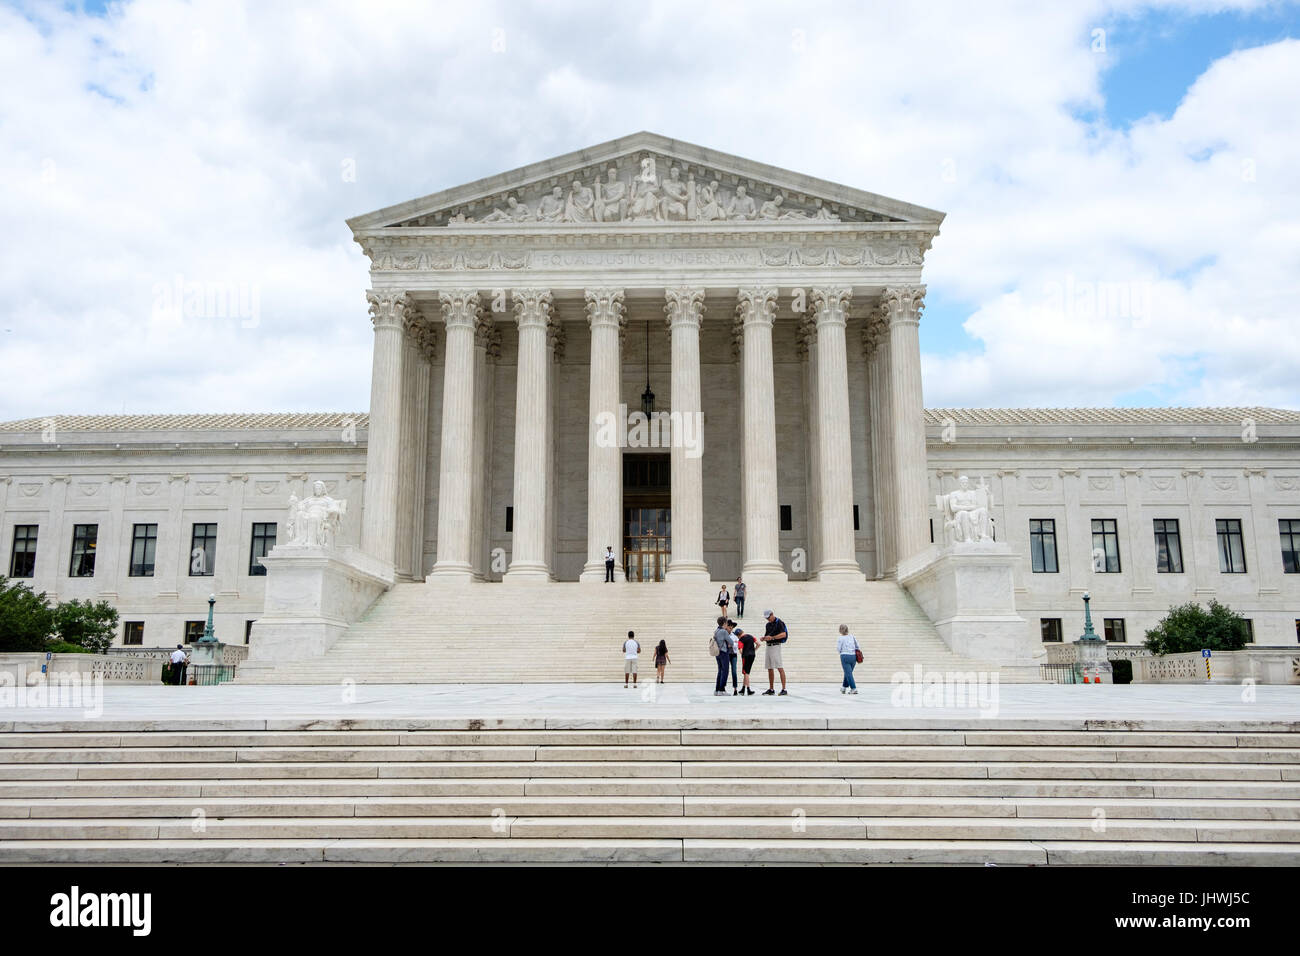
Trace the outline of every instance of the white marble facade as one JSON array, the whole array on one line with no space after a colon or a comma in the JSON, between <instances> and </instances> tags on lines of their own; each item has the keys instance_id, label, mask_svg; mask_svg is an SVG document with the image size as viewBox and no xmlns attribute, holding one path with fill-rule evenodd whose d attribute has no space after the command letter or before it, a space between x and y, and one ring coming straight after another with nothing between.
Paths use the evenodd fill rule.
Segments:
<instances>
[{"instance_id":1,"label":"white marble facade","mask_svg":"<svg viewBox=\"0 0 1300 956\"><path fill-rule=\"evenodd\" d=\"M0 572L10 571L15 526L39 526L33 585L57 597L106 597L118 604L124 621L144 621L146 646L175 644L216 593L218 635L237 644L263 607L265 579L249 573L253 523L283 522L288 495L310 496L315 481L350 504L339 545L363 550L402 580L481 580L511 584L603 580L603 546L622 549L622 450L601 445L592 426L602 411L639 410L648 371L658 410L701 413L702 456L665 448L672 455L673 575L732 581L737 576L893 578L900 562L930 547L929 521L944 530L936 499L953 491L962 473L989 489L992 533L1015 553L1016 606L1037 641L1042 618L1061 618L1066 641L1081 628L1080 594L1091 589L1096 618L1123 618L1130 643L1175 601L1218 597L1252 618L1259 643L1294 643L1300 611L1300 574L1283 574L1278 520L1300 520L1300 413L1263 409L923 410L918 332L925 297L920 268L943 214L644 133L355 218L348 223L372 264L367 302L375 336L369 415L73 417L0 423ZM1156 574L1151 526L1154 518L1179 518L1185 571ZM1216 559L1215 520L1242 521L1247 571L1221 574ZM1091 572L1091 518L1117 521L1122 570ZM1034 574L1029 563L1029 521L1055 520L1059 571ZM69 575L74 525L94 523L100 534L95 577ZM132 525L158 525L153 576L128 576ZM189 574L193 525L218 525L214 575Z\"/></svg>"}]
</instances>

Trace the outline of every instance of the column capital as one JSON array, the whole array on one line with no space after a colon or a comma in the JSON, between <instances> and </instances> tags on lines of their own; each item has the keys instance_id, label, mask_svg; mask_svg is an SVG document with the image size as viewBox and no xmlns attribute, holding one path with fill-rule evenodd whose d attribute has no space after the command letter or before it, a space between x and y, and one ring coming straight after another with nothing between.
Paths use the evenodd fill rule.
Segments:
<instances>
[{"instance_id":1,"label":"column capital","mask_svg":"<svg viewBox=\"0 0 1300 956\"><path fill-rule=\"evenodd\" d=\"M379 291L369 290L366 294L371 319L375 329L386 328L402 331L408 311L415 305L405 292L398 292L389 290Z\"/></svg>"},{"instance_id":2,"label":"column capital","mask_svg":"<svg viewBox=\"0 0 1300 956\"><path fill-rule=\"evenodd\" d=\"M621 329L625 326L626 320L624 296L624 290L620 288L599 287L586 289L584 293L589 326L593 328L600 326L617 326Z\"/></svg>"},{"instance_id":3,"label":"column capital","mask_svg":"<svg viewBox=\"0 0 1300 956\"><path fill-rule=\"evenodd\" d=\"M669 327L688 324L698 330L705 310L704 289L696 287L670 287L665 290L666 304L664 309Z\"/></svg>"},{"instance_id":4,"label":"column capital","mask_svg":"<svg viewBox=\"0 0 1300 956\"><path fill-rule=\"evenodd\" d=\"M770 327L775 321L778 291L775 287L755 287L743 287L738 291L736 313L744 326L761 324Z\"/></svg>"},{"instance_id":5,"label":"column capital","mask_svg":"<svg viewBox=\"0 0 1300 956\"><path fill-rule=\"evenodd\" d=\"M447 328L459 327L472 328L476 325L483 311L477 289L449 289L438 292L444 321Z\"/></svg>"},{"instance_id":6,"label":"column capital","mask_svg":"<svg viewBox=\"0 0 1300 956\"><path fill-rule=\"evenodd\" d=\"M846 325L846 314L851 301L852 289L847 287L824 287L813 289L811 294L814 310L816 323L819 328L831 324L842 326Z\"/></svg>"},{"instance_id":7,"label":"column capital","mask_svg":"<svg viewBox=\"0 0 1300 956\"><path fill-rule=\"evenodd\" d=\"M891 326L901 323L919 323L921 312L924 306L925 286L903 286L886 288L881 297L881 305L887 322Z\"/></svg>"},{"instance_id":8,"label":"column capital","mask_svg":"<svg viewBox=\"0 0 1300 956\"><path fill-rule=\"evenodd\" d=\"M549 325L553 302L550 290L541 288L526 288L513 290L513 307L518 327L545 327Z\"/></svg>"}]
</instances>

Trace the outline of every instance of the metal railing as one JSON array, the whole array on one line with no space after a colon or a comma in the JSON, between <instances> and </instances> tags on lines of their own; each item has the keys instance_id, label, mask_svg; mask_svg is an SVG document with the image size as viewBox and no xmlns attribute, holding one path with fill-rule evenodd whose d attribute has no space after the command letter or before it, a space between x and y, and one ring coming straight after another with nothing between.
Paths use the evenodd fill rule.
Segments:
<instances>
[{"instance_id":1,"label":"metal railing","mask_svg":"<svg viewBox=\"0 0 1300 956\"><path fill-rule=\"evenodd\" d=\"M1049 663L1040 665L1040 675L1043 680L1060 684L1075 684L1080 682L1075 663Z\"/></svg>"},{"instance_id":2,"label":"metal railing","mask_svg":"<svg viewBox=\"0 0 1300 956\"><path fill-rule=\"evenodd\" d=\"M233 680L236 672L236 665L230 664L199 664L189 666L189 674L194 676L194 685L213 685Z\"/></svg>"}]
</instances>

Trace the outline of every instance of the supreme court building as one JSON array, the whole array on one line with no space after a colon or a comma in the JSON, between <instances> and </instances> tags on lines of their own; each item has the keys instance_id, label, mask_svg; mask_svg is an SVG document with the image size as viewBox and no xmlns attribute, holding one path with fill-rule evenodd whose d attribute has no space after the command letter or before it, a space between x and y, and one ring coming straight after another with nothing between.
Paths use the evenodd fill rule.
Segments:
<instances>
[{"instance_id":1,"label":"supreme court building","mask_svg":"<svg viewBox=\"0 0 1300 956\"><path fill-rule=\"evenodd\" d=\"M538 607L536 594L508 586L577 582L603 588L606 547L612 547L623 588L657 581L698 583L701 595L738 576L815 613L814 580L871 619L890 595L904 617L910 592L951 647L951 620L1012 630L1036 646L1078 636L1087 591L1112 642L1136 642L1173 604L1217 598L1249 617L1256 642L1293 645L1300 636L1300 411L1263 408L1111 409L923 409L918 330L926 294L921 269L943 213L643 132L351 219L348 224L370 263L369 311L374 337L369 414L50 416L0 424L0 571L57 597L110 599L124 618L119 643L165 646L190 638L216 594L218 630L235 643L270 611L289 495L307 497L316 480L349 507L337 541L369 591L329 619L345 631L375 601L406 601L400 624L459 607L459 585L489 588L509 607ZM998 601L950 613L934 595L966 595L960 568L944 584L924 570L943 564L948 496L966 474L979 490L992 540L951 558L997 581Z\"/></svg>"},{"instance_id":2,"label":"supreme court building","mask_svg":"<svg viewBox=\"0 0 1300 956\"><path fill-rule=\"evenodd\" d=\"M640 580L777 576L880 576L930 542L918 324L924 301L921 265L943 214L644 133L349 220L371 263L370 309L375 331L363 547L405 579L432 576L514 580L603 580L605 547L615 548L619 569ZM494 571L492 550L507 543L508 566Z\"/></svg>"}]
</instances>

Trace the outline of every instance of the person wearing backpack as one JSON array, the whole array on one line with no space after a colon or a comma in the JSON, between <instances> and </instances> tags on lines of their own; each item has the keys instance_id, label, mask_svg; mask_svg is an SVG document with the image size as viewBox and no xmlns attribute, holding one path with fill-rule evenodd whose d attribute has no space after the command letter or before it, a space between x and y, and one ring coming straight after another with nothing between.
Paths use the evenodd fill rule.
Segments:
<instances>
[{"instance_id":1,"label":"person wearing backpack","mask_svg":"<svg viewBox=\"0 0 1300 956\"><path fill-rule=\"evenodd\" d=\"M858 692L853 675L854 666L864 659L859 645L854 636L850 634L847 625L841 624L839 628L839 634L837 648L840 658L844 675L841 690L841 694L848 693L856 695Z\"/></svg>"},{"instance_id":2,"label":"person wearing backpack","mask_svg":"<svg viewBox=\"0 0 1300 956\"><path fill-rule=\"evenodd\" d=\"M765 665L769 678L769 689L762 694L766 696L775 695L774 685L775 681L774 672L779 670L782 686L779 696L787 696L787 679L783 664L782 647L788 639L788 630L783 621L775 616L772 610L765 610L763 616L767 622L763 641L765 645Z\"/></svg>"},{"instance_id":3,"label":"person wearing backpack","mask_svg":"<svg viewBox=\"0 0 1300 956\"><path fill-rule=\"evenodd\" d=\"M727 674L730 668L731 641L730 635L725 626L727 619L721 616L716 621L717 625L710 642L709 651L715 658L717 670L714 696L728 696L725 690Z\"/></svg>"}]
</instances>

